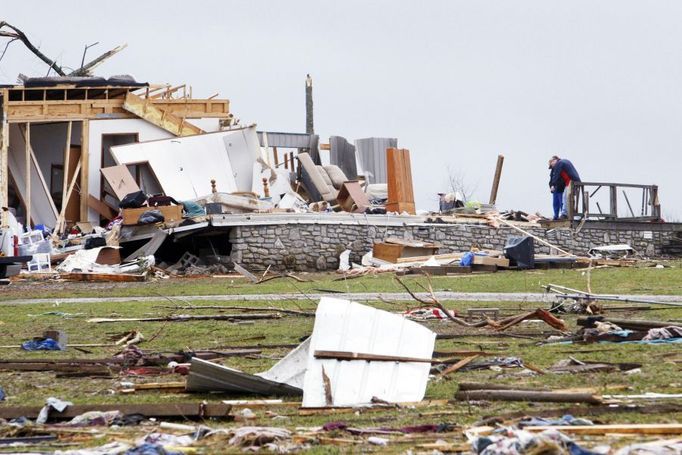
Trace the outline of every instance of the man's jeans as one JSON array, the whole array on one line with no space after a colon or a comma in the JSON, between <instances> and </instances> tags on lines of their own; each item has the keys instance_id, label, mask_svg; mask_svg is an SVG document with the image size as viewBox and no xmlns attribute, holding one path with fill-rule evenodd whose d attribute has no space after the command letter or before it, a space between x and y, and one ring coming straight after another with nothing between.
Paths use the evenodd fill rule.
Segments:
<instances>
[{"instance_id":1,"label":"man's jeans","mask_svg":"<svg viewBox=\"0 0 682 455\"><path fill-rule=\"evenodd\" d=\"M553 202L554 220L557 220L562 212L562 208L564 207L564 193L562 192L555 192L551 194L553 194Z\"/></svg>"}]
</instances>

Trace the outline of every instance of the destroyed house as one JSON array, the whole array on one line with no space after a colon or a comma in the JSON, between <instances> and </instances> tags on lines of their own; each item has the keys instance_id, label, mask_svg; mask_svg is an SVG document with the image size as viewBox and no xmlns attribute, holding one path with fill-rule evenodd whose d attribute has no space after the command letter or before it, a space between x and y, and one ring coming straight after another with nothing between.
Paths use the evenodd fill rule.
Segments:
<instances>
[{"instance_id":1,"label":"destroyed house","mask_svg":"<svg viewBox=\"0 0 682 455\"><path fill-rule=\"evenodd\" d=\"M102 179L101 169L117 165L111 154L111 146L218 131L221 122L230 123L229 100L216 98L194 99L188 87L153 86L136 82L129 77L97 78L60 77L56 78L28 78L23 85L0 87L2 129L0 155L0 207L10 208L22 224L56 226L61 223L68 225L81 221L89 221L94 225L117 216L117 206L112 202L117 192ZM138 186L149 193L161 192L155 174L145 162L127 166ZM7 225L7 211L3 210L2 225Z\"/></svg>"}]
</instances>

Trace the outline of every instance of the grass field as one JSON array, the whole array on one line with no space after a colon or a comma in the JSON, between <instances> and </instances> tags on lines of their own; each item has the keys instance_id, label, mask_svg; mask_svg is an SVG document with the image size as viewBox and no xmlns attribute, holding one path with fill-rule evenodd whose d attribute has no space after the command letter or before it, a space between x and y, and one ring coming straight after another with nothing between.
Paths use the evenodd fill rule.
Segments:
<instances>
[{"instance_id":1,"label":"grass field","mask_svg":"<svg viewBox=\"0 0 682 455\"><path fill-rule=\"evenodd\" d=\"M140 317L185 314L214 314L239 312L214 308L191 310L172 308L187 304L179 299L160 297L223 294L289 294L317 292L321 289L349 292L399 292L403 290L390 274L336 282L337 275L302 275L313 281L304 283L283 279L257 285L236 279L217 278L161 280L144 284L86 285L67 283L16 283L1 290L3 300L30 298L60 298L76 296L97 296L103 300L97 303L0 304L0 345L16 345L51 328L62 330L69 334L69 344L107 343L110 338L130 330L140 330L148 340L139 345L143 349L156 352L175 352L185 350L226 350L243 346L298 343L311 333L315 318L291 316L245 324L216 321L184 322L123 322L100 324L86 322L89 317ZM661 392L682 394L679 345L602 344L580 345L565 344L545 345L538 344L555 331L541 322L526 322L501 334L487 329L467 329L449 322L429 322L428 327L440 334L455 334L456 338L437 340L436 351L471 350L494 351L498 357L516 357L541 369L547 369L559 360L571 356L586 361L642 363L641 373L630 375L620 373L529 375L522 369L462 371L429 382L425 400L451 400L459 382L489 382L556 389L589 388L597 394ZM563 408L555 404L511 403L498 402L478 403L451 402L434 406L325 415L301 416L295 407L288 406L253 409L257 416L248 425L307 427L340 420L357 427L394 427L424 423L469 425L483 418L518 411L531 415L542 410ZM133 377L56 379L53 372L6 372L0 373L0 384L9 396L4 405L42 405L47 397L53 396L79 403L147 403L252 398L210 394L204 395L148 391L122 395L116 392L122 380L138 383L183 380L179 375ZM543 271L507 272L467 277L435 277L432 281L434 289L473 292L541 292L540 284L553 283L585 289L586 276L576 269ZM632 294L682 294L682 273L678 262L665 269L651 268L600 269L592 271L593 292ZM3 347L3 359L62 358L99 358L111 356L120 349L115 347L90 348L85 352L70 348L62 352L26 352L17 348ZM252 373L267 369L290 350L286 348L263 348L259 356L226 358L222 363ZM604 413L594 419L605 422L678 422L679 413ZM646 311L613 311L607 314L620 318L682 320L682 308L658 308ZM314 311L316 303L307 301L261 301L242 303L209 301L200 302L206 306L245 305L252 307L277 307ZM443 302L450 308L495 307L505 314L513 314L538 307L527 303L493 302ZM159 296L157 301L112 303L105 300L114 296ZM372 302L373 306L396 312L404 311L408 305ZM425 277L412 277L405 280L411 288L418 289L417 282L426 285ZM575 316L562 316L572 331L576 329ZM401 440L391 447L402 449L417 443ZM314 447L315 451L328 452L329 447ZM373 450L368 445L362 445L363 450Z\"/></svg>"}]
</instances>

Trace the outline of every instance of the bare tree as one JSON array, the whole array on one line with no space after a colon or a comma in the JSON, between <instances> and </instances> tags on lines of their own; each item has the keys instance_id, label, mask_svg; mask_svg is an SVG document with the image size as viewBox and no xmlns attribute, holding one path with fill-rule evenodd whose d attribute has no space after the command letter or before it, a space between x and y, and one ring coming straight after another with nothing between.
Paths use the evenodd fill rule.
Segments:
<instances>
[{"instance_id":1,"label":"bare tree","mask_svg":"<svg viewBox=\"0 0 682 455\"><path fill-rule=\"evenodd\" d=\"M467 180L463 171L453 169L449 164L447 167L447 173L448 185L451 192L460 194L464 202L471 200L478 186L472 184Z\"/></svg>"}]
</instances>

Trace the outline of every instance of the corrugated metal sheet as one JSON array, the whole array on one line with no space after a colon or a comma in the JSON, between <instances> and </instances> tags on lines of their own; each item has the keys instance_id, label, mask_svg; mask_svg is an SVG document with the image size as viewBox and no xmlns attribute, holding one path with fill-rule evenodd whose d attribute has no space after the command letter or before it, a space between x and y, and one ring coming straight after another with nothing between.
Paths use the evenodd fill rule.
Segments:
<instances>
[{"instance_id":1,"label":"corrugated metal sheet","mask_svg":"<svg viewBox=\"0 0 682 455\"><path fill-rule=\"evenodd\" d=\"M319 136L314 134L300 133L268 132L259 131L257 132L261 147L264 147L266 142L264 136L264 132L267 137L267 143L268 147L294 148L299 149L307 149L315 164L320 165L321 163L319 153Z\"/></svg>"},{"instance_id":2,"label":"corrugated metal sheet","mask_svg":"<svg viewBox=\"0 0 682 455\"><path fill-rule=\"evenodd\" d=\"M390 147L397 147L398 142L396 138L381 138L374 137L358 139L355 142L357 158L360 168L359 172L368 177L369 183L387 183L387 174L386 149Z\"/></svg>"},{"instance_id":3,"label":"corrugated metal sheet","mask_svg":"<svg viewBox=\"0 0 682 455\"><path fill-rule=\"evenodd\" d=\"M190 372L187 379L186 390L193 392L209 392L214 391L229 392L237 394L247 394L293 396L301 395L301 389L287 384L276 382L254 375L249 374L214 363L193 357L191 361Z\"/></svg>"},{"instance_id":4,"label":"corrugated metal sheet","mask_svg":"<svg viewBox=\"0 0 682 455\"><path fill-rule=\"evenodd\" d=\"M309 349L307 369L304 380L303 407L317 407L326 405L322 368L330 380L334 406L349 406L369 403L375 397L391 402L403 402L420 401L424 396L430 368L430 363L365 361L361 360L342 361L331 359L315 359L314 352L318 350L339 351L418 358L432 358L436 334L424 326L395 314L349 301L324 297L320 301L316 313L315 323Z\"/></svg>"},{"instance_id":5,"label":"corrugated metal sheet","mask_svg":"<svg viewBox=\"0 0 682 455\"><path fill-rule=\"evenodd\" d=\"M339 167L344 173L349 180L353 180L358 177L355 151L355 147L344 138L339 136L330 136L330 163Z\"/></svg>"}]
</instances>

